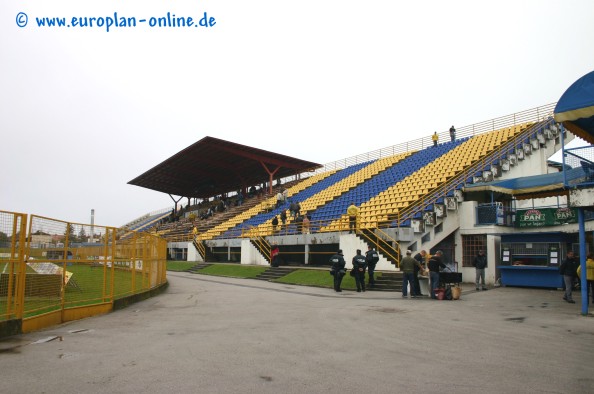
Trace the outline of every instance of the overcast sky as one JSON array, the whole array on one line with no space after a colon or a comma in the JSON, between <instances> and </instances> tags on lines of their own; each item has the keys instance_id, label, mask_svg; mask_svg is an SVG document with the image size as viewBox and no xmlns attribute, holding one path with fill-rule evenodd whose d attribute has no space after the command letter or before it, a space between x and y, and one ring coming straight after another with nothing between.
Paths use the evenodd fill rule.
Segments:
<instances>
[{"instance_id":1,"label":"overcast sky","mask_svg":"<svg viewBox=\"0 0 594 394\"><path fill-rule=\"evenodd\" d=\"M594 69L594 0L523 1L332 1L316 0L286 1L206 0L202 1L92 0L85 1L3 0L0 4L0 126L2 149L0 155L0 210L21 212L89 224L91 208L96 210L95 224L120 226L145 213L173 206L169 195L129 185L129 181L207 135L319 163L326 163L447 130L452 125L463 126L555 102L574 81ZM36 18L63 17L70 23L73 16L110 17L114 14L148 20L135 28L105 27L38 28ZM205 12L217 22L213 27L149 28L150 17L164 17L168 13L200 19ZM28 26L17 27L19 11L27 14Z\"/></svg>"}]
</instances>

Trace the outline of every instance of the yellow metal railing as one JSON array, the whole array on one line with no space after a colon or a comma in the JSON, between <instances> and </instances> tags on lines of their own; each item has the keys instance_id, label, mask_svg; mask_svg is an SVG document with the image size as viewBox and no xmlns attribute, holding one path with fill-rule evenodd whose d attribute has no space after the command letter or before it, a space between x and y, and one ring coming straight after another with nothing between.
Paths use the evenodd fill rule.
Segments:
<instances>
[{"instance_id":1,"label":"yellow metal railing","mask_svg":"<svg viewBox=\"0 0 594 394\"><path fill-rule=\"evenodd\" d=\"M63 221L39 216L0 211L0 322L13 319L22 320L22 331L26 332L67 321L106 312L112 309L115 300L156 288L166 282L166 261L167 241L153 234L133 232L123 239L118 239L118 229L114 227L97 226Z\"/></svg>"}]
</instances>

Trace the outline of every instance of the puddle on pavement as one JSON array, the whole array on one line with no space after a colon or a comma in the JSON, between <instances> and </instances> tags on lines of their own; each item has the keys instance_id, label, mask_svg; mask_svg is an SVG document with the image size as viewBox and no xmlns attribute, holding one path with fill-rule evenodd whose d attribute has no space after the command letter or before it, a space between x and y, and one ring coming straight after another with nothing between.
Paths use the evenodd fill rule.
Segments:
<instances>
[{"instance_id":1,"label":"puddle on pavement","mask_svg":"<svg viewBox=\"0 0 594 394\"><path fill-rule=\"evenodd\" d=\"M0 340L0 354L16 354L20 353L20 348L30 343L29 341L22 338L8 338Z\"/></svg>"}]
</instances>

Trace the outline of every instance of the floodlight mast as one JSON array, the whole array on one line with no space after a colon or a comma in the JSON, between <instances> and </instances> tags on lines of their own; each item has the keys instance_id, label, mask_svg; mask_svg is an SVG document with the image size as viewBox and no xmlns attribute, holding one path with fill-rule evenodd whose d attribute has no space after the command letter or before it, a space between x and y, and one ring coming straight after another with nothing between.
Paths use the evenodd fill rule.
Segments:
<instances>
[{"instance_id":1,"label":"floodlight mast","mask_svg":"<svg viewBox=\"0 0 594 394\"><path fill-rule=\"evenodd\" d=\"M94 222L95 210L93 209L91 209L91 222L90 239L90 243L93 243L94 241Z\"/></svg>"}]
</instances>

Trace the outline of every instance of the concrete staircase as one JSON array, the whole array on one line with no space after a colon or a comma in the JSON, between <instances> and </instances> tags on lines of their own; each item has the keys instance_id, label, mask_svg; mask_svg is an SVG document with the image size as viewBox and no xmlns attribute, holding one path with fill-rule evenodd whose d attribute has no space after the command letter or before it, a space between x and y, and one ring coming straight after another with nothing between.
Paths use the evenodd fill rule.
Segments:
<instances>
[{"instance_id":1,"label":"concrete staircase","mask_svg":"<svg viewBox=\"0 0 594 394\"><path fill-rule=\"evenodd\" d=\"M271 267L264 272L255 277L255 279L268 281L280 278L296 270L296 268L280 267Z\"/></svg>"},{"instance_id":2,"label":"concrete staircase","mask_svg":"<svg viewBox=\"0 0 594 394\"><path fill-rule=\"evenodd\" d=\"M368 287L367 290L372 291L396 292L400 292L402 289L402 280L403 274L400 272L382 272L378 278L376 274L375 287Z\"/></svg>"},{"instance_id":3,"label":"concrete staircase","mask_svg":"<svg viewBox=\"0 0 594 394\"><path fill-rule=\"evenodd\" d=\"M186 270L185 271L185 272L194 273L199 273L197 272L207 267L213 265L210 263L199 263Z\"/></svg>"}]
</instances>

